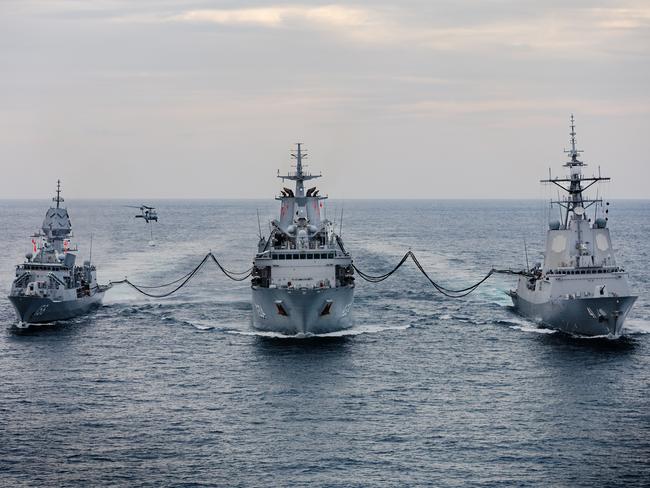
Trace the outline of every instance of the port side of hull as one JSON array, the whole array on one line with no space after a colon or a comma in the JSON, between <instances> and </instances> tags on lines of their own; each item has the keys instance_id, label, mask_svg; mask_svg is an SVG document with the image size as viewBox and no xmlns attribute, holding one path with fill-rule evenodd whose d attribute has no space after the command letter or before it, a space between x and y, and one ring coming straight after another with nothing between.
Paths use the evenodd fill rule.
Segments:
<instances>
[{"instance_id":1,"label":"port side of hull","mask_svg":"<svg viewBox=\"0 0 650 488\"><path fill-rule=\"evenodd\" d=\"M572 334L586 336L617 336L621 334L625 318L636 300L637 296L613 297L591 297L568 299L563 298L541 303L533 303L522 298L515 292L510 292L516 311L522 315L541 322L548 327Z\"/></svg>"},{"instance_id":2,"label":"port side of hull","mask_svg":"<svg viewBox=\"0 0 650 488\"><path fill-rule=\"evenodd\" d=\"M349 328L353 325L352 316L353 295L354 287L350 286L334 288L312 289L287 289L256 287L252 287L253 326L259 330L275 332L288 335L307 334L319 334L335 332Z\"/></svg>"}]
</instances>

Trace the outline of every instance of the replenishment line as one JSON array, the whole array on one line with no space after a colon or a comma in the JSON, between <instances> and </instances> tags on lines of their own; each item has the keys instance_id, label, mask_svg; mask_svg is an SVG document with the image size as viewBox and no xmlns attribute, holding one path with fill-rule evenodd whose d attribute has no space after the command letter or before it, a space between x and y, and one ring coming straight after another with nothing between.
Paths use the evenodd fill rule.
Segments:
<instances>
[{"instance_id":1,"label":"replenishment line","mask_svg":"<svg viewBox=\"0 0 650 488\"><path fill-rule=\"evenodd\" d=\"M110 282L110 286L122 284L127 284L140 293L151 298L164 298L172 295L187 285L210 258L225 276L234 281L244 281L252 275L253 267L243 271L232 271L223 266L212 252L208 252L199 264L186 274L172 281L157 285L136 285L126 277L122 280ZM410 258L423 275L438 292L450 298L462 298L473 292L494 274L526 275L531 274L524 271L519 271L493 268L479 281L467 287L460 289L448 288L433 280L423 267L415 254L409 250L391 270L381 275L371 275L363 271L353 264L353 268L362 279L371 283L379 283L389 278ZM151 293L145 290L166 288L178 284L173 290L160 294Z\"/></svg>"}]
</instances>

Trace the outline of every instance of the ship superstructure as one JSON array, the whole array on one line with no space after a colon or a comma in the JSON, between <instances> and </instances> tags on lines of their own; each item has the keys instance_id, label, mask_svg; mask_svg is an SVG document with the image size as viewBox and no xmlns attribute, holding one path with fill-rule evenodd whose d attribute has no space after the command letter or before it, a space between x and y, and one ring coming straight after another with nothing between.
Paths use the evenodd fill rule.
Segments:
<instances>
[{"instance_id":1,"label":"ship superstructure","mask_svg":"<svg viewBox=\"0 0 650 488\"><path fill-rule=\"evenodd\" d=\"M13 305L22 326L33 323L41 323L67 319L83 314L100 305L107 287L97 284L95 266L89 261L84 262L82 266L76 266L76 248L71 247L72 227L67 209L62 206L63 201L59 180L53 206L48 209L40 231L32 236L33 251L26 254L25 263L16 266L16 277L12 285L9 299Z\"/></svg>"},{"instance_id":2,"label":"ship superstructure","mask_svg":"<svg viewBox=\"0 0 650 488\"><path fill-rule=\"evenodd\" d=\"M268 238L260 238L254 262L252 285L253 325L258 329L291 335L300 334L315 334L333 332L352 326L352 311L354 287L354 280L351 256L346 252L341 239L335 232L333 222L321 217L322 202L328 197L320 195L316 186L305 189L305 183L321 176L306 173L303 162L306 156L299 142L291 156L296 162L295 171L277 177L295 182L295 189L284 187L277 199L280 203L280 219L271 221L271 231Z\"/></svg>"},{"instance_id":3,"label":"ship superstructure","mask_svg":"<svg viewBox=\"0 0 650 488\"><path fill-rule=\"evenodd\" d=\"M550 202L560 207L561 219L549 222L543 264L538 264L519 278L517 289L510 292L515 308L522 314L541 321L544 325L572 334L591 336L609 335L616 336L621 334L624 321L637 297L632 295L628 282L628 274L616 261L608 227L608 218L601 199L586 198L585 191L597 183L611 179L601 176L585 177L582 172L586 164L579 159L581 151L576 148L575 120L571 115L571 149L565 151L571 159L564 164L570 174L566 177L545 179L540 182L556 185L566 194L566 198Z\"/></svg>"}]
</instances>

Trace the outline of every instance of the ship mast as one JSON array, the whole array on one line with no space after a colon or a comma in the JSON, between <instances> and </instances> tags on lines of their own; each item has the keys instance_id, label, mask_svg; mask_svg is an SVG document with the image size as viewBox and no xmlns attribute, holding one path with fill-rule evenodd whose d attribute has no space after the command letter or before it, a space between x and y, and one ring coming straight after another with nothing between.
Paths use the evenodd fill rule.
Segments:
<instances>
[{"instance_id":1,"label":"ship mast","mask_svg":"<svg viewBox=\"0 0 650 488\"><path fill-rule=\"evenodd\" d=\"M58 209L60 207L60 203L64 201L64 199L60 196L61 190L61 184L60 180L61 179L57 180L57 186L56 195L57 196L52 199L56 204L56 208Z\"/></svg>"},{"instance_id":2,"label":"ship mast","mask_svg":"<svg viewBox=\"0 0 650 488\"><path fill-rule=\"evenodd\" d=\"M609 181L610 177L601 177L600 175L589 178L582 175L582 168L588 165L578 159L579 155L584 151L576 149L576 142L575 121L573 113L570 118L570 137L571 149L563 151L570 156L570 161L566 162L563 166L569 168L569 178L551 178L544 180L539 180L543 183L552 183L568 193L568 197L563 200L552 201L551 203L557 204L565 210L563 226L567 228L570 217L577 220L587 219L586 209L595 204L603 202L601 199L587 199L583 197L583 192L599 181ZM583 182L588 182L584 187Z\"/></svg>"},{"instance_id":3,"label":"ship mast","mask_svg":"<svg viewBox=\"0 0 650 488\"><path fill-rule=\"evenodd\" d=\"M304 183L305 181L321 177L323 175L313 175L310 173L306 173L303 168L303 160L307 158L307 153L303 152L302 147L302 143L296 143L296 150L291 153L291 157L296 160L296 171L293 173L289 173L285 175L277 175L284 181L285 179L297 182L296 183L295 190L295 198L302 198L305 196Z\"/></svg>"}]
</instances>

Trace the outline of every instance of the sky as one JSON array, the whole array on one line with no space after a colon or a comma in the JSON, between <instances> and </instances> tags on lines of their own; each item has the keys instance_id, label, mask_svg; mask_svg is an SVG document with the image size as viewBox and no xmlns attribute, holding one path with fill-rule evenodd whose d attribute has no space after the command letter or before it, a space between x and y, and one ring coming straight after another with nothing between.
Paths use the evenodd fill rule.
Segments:
<instances>
[{"instance_id":1,"label":"sky","mask_svg":"<svg viewBox=\"0 0 650 488\"><path fill-rule=\"evenodd\" d=\"M281 187L276 172L289 169L292 143L303 142L309 153L309 170L325 175L318 184L332 198L543 198L538 181L552 172L563 175L570 114L575 114L579 144L590 174L599 170L613 178L607 189L609 198L650 198L650 5L649 1L509 0L427 0L332 2L121 0L0 0L0 198L47 198L53 193L56 179L61 178L66 198L273 198Z\"/></svg>"}]
</instances>

